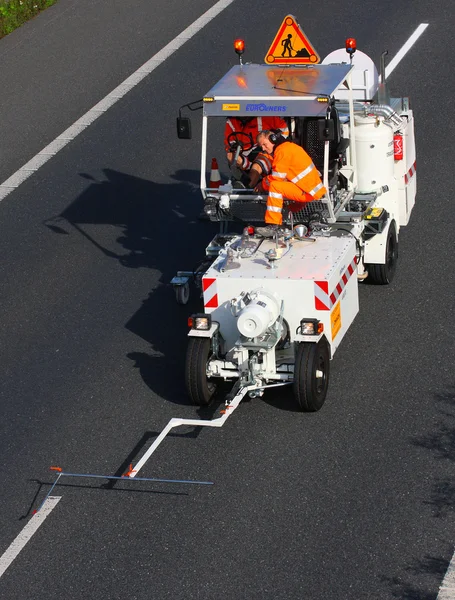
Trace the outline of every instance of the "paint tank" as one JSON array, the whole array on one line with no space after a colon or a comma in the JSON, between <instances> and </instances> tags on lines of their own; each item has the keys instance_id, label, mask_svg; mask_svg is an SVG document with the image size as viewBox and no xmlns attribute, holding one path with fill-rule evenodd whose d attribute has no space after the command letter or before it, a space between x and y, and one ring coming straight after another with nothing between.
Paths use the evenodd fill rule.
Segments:
<instances>
[{"instance_id":1,"label":"paint tank","mask_svg":"<svg viewBox=\"0 0 455 600\"><path fill-rule=\"evenodd\" d=\"M390 183L394 176L394 160L393 129L384 123L383 118L375 116L355 116L355 140L358 184L357 191L361 193L368 193Z\"/></svg>"}]
</instances>

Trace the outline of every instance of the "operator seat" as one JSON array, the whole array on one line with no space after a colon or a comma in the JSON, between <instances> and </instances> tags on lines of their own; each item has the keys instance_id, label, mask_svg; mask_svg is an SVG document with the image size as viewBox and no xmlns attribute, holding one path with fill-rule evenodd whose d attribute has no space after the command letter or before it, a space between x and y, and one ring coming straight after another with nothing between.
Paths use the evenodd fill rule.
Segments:
<instances>
[{"instance_id":1,"label":"operator seat","mask_svg":"<svg viewBox=\"0 0 455 600\"><path fill-rule=\"evenodd\" d=\"M296 142L304 148L311 158L316 167L322 174L324 165L324 150L325 144L324 135L324 131L327 127L326 119L323 117L307 117L299 119L298 126L296 130ZM340 159L345 152L349 144L349 139L342 137L341 125L338 112L335 106L331 106L329 114L329 121L334 122L330 127L334 132L334 139L329 141L329 165L328 179L330 188L337 185L338 181L338 171L340 164Z\"/></svg>"}]
</instances>

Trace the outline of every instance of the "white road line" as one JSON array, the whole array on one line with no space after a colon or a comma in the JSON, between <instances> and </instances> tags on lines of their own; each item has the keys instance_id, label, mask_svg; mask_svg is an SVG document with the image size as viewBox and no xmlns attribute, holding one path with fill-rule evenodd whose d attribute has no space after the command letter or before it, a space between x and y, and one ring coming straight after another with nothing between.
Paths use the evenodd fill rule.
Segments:
<instances>
[{"instance_id":1,"label":"white road line","mask_svg":"<svg viewBox=\"0 0 455 600\"><path fill-rule=\"evenodd\" d=\"M60 500L62 498L60 497L49 496L46 500L41 508L30 520L0 558L0 579L7 569L25 546Z\"/></svg>"},{"instance_id":2,"label":"white road line","mask_svg":"<svg viewBox=\"0 0 455 600\"><path fill-rule=\"evenodd\" d=\"M454 600L455 596L455 553L454 553L442 583L439 589L439 592L436 600Z\"/></svg>"},{"instance_id":3,"label":"white road line","mask_svg":"<svg viewBox=\"0 0 455 600\"><path fill-rule=\"evenodd\" d=\"M423 33L428 26L428 23L421 23L395 56L385 68L385 78L387 79L402 59L407 53Z\"/></svg>"},{"instance_id":4,"label":"white road line","mask_svg":"<svg viewBox=\"0 0 455 600\"><path fill-rule=\"evenodd\" d=\"M72 140L132 89L141 81L188 41L235 0L220 0L151 58L71 126L11 176L0 185L0 201L15 189Z\"/></svg>"}]
</instances>

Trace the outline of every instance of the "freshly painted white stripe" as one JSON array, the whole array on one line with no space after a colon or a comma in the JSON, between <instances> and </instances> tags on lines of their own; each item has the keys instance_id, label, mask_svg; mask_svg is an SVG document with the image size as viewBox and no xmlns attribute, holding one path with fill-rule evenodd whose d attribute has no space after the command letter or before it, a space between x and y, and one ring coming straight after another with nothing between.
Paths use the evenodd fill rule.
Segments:
<instances>
[{"instance_id":1,"label":"freshly painted white stripe","mask_svg":"<svg viewBox=\"0 0 455 600\"><path fill-rule=\"evenodd\" d=\"M407 41L386 67L385 70L385 78L387 79L392 72L406 54L412 47L428 26L428 23L421 23Z\"/></svg>"},{"instance_id":2,"label":"freshly painted white stripe","mask_svg":"<svg viewBox=\"0 0 455 600\"><path fill-rule=\"evenodd\" d=\"M436 600L453 600L455 597L455 553L454 553L442 583L439 589L439 592Z\"/></svg>"},{"instance_id":3,"label":"freshly painted white stripe","mask_svg":"<svg viewBox=\"0 0 455 600\"><path fill-rule=\"evenodd\" d=\"M208 10L200 17L119 85L85 114L9 178L0 185L0 201L47 162L50 158L54 156L65 146L132 89L163 62L179 49L206 25L231 4L235 0L219 0L213 7Z\"/></svg>"},{"instance_id":4,"label":"freshly painted white stripe","mask_svg":"<svg viewBox=\"0 0 455 600\"><path fill-rule=\"evenodd\" d=\"M0 558L0 579L4 573L28 542L42 524L47 517L60 501L61 497L49 496L40 509L30 520Z\"/></svg>"}]
</instances>

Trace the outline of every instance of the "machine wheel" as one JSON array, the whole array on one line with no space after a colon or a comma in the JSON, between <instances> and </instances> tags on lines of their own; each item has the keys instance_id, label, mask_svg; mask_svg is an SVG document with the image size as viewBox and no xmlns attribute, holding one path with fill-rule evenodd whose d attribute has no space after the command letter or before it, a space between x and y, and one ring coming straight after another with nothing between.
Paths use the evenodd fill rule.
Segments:
<instances>
[{"instance_id":1,"label":"machine wheel","mask_svg":"<svg viewBox=\"0 0 455 600\"><path fill-rule=\"evenodd\" d=\"M185 283L182 285L176 285L175 288L176 300L178 304L182 305L186 305L188 302L190 294L190 290L189 283Z\"/></svg>"},{"instance_id":2,"label":"machine wheel","mask_svg":"<svg viewBox=\"0 0 455 600\"><path fill-rule=\"evenodd\" d=\"M393 279L396 269L398 257L398 243L395 222L392 222L389 228L386 245L386 260L385 264L370 264L365 266L368 273L367 282L378 285L383 285L390 284Z\"/></svg>"},{"instance_id":3,"label":"machine wheel","mask_svg":"<svg viewBox=\"0 0 455 600\"><path fill-rule=\"evenodd\" d=\"M323 406L326 396L329 382L330 362L329 350L327 342L323 337L318 343L304 342L298 344L295 361L294 382L294 395L302 411L309 412L314 412L319 410Z\"/></svg>"},{"instance_id":4,"label":"machine wheel","mask_svg":"<svg viewBox=\"0 0 455 600\"><path fill-rule=\"evenodd\" d=\"M199 406L207 406L216 390L216 384L207 378L207 365L212 354L211 345L211 339L203 337L190 337L188 340L185 371L185 379L187 391L193 403Z\"/></svg>"}]
</instances>

